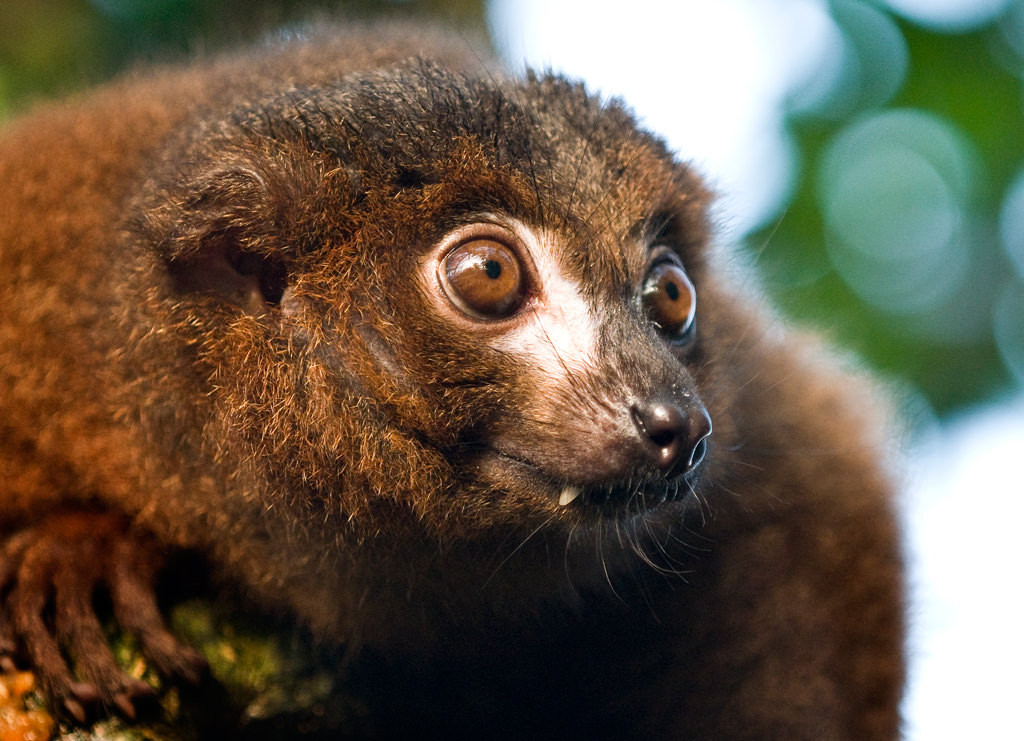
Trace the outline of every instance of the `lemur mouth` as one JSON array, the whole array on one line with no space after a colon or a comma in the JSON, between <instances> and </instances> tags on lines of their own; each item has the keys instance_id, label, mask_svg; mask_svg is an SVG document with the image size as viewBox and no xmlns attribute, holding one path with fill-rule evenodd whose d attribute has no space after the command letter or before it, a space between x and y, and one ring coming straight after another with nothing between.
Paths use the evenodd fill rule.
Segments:
<instances>
[{"instance_id":1,"label":"lemur mouth","mask_svg":"<svg viewBox=\"0 0 1024 741\"><path fill-rule=\"evenodd\" d=\"M654 394L650 399L631 401L596 421L583 439L569 444L561 440L539 442L518 429L493 431L475 440L476 466L492 482L498 482L516 491L544 497L561 507L610 517L631 516L697 495L696 488L711 447L712 421L705 407L691 396L663 398Z\"/></svg>"},{"instance_id":2,"label":"lemur mouth","mask_svg":"<svg viewBox=\"0 0 1024 741\"><path fill-rule=\"evenodd\" d=\"M702 441L699 451L695 452L684 473L667 476L657 471L639 471L629 477L604 483L585 483L559 481L551 476L544 468L520 457L495 448L489 448L489 452L505 466L510 466L517 471L517 478L532 481L535 488L557 493L557 504L562 507L582 507L602 511L606 514L647 511L669 503L681 501L694 494L696 482L702 468L701 464L705 456L707 443Z\"/></svg>"},{"instance_id":3,"label":"lemur mouth","mask_svg":"<svg viewBox=\"0 0 1024 741\"><path fill-rule=\"evenodd\" d=\"M632 511L649 510L673 502L681 501L694 492L694 483L690 474L671 480L646 480L633 485L584 486L576 484L565 484L559 494L558 504L563 507L567 507L575 502L600 509L610 509Z\"/></svg>"}]
</instances>

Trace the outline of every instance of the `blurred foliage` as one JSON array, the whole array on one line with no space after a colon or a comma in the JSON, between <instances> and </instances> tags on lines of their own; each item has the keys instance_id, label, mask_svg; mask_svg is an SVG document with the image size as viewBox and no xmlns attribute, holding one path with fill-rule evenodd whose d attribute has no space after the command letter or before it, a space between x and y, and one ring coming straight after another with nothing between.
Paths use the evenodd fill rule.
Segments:
<instances>
[{"instance_id":1,"label":"blurred foliage","mask_svg":"<svg viewBox=\"0 0 1024 741\"><path fill-rule=\"evenodd\" d=\"M812 102L795 95L789 118L802 167L791 201L777 222L749 238L771 291L789 315L812 317L817 325L832 329L834 338L894 378L907 379L942 414L997 394L1024 380L1024 313L1020 313L1024 276L999 228L1014 182L1024 168L1024 2L1010 2L1001 16L979 28L957 33L928 30L869 3L837 0L828 4L847 48L835 85ZM835 184L857 167L872 175L868 183L844 188ZM869 158L878 155L873 171Z\"/></svg>"},{"instance_id":2,"label":"blurred foliage","mask_svg":"<svg viewBox=\"0 0 1024 741\"><path fill-rule=\"evenodd\" d=\"M128 64L177 59L202 50L245 41L273 29L326 14L356 19L381 16L432 17L465 29L484 32L484 0L3 0L0 10L0 115L11 105L18 106L39 96L52 97L106 78Z\"/></svg>"},{"instance_id":3,"label":"blurred foliage","mask_svg":"<svg viewBox=\"0 0 1024 741\"><path fill-rule=\"evenodd\" d=\"M801 176L781 217L749 240L770 291L788 314L830 329L837 343L851 347L876 368L919 389L937 411L945 413L1024 382L1024 233L1024 178L1024 0L1007 0L1003 14L969 31L932 31L898 16L878 1L831 0L826 4L843 40L832 69L793 97L789 120L800 162ZM107 77L125 65L173 58L253 37L262 31L309 17L311 0L4 0L0 16L0 114ZM430 15L483 34L484 0L319 0L315 9L359 18L371 14Z\"/></svg>"}]
</instances>

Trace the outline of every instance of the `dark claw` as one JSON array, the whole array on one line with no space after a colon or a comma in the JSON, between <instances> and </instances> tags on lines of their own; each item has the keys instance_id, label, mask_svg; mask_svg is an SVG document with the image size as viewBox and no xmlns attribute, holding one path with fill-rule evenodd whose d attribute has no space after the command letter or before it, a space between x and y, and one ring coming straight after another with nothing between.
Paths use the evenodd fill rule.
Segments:
<instances>
[{"instance_id":1,"label":"dark claw","mask_svg":"<svg viewBox=\"0 0 1024 741\"><path fill-rule=\"evenodd\" d=\"M192 684L199 684L209 674L209 665L205 658L197 651L184 645L176 673L186 681Z\"/></svg>"},{"instance_id":2,"label":"dark claw","mask_svg":"<svg viewBox=\"0 0 1024 741\"><path fill-rule=\"evenodd\" d=\"M130 720L135 720L136 716L135 708L132 702L125 693L116 693L113 698L113 703L121 713L124 716Z\"/></svg>"},{"instance_id":3,"label":"dark claw","mask_svg":"<svg viewBox=\"0 0 1024 741\"><path fill-rule=\"evenodd\" d=\"M96 687L90 683L80 682L72 682L67 689L72 695L80 701L88 705L97 704L100 700L100 694Z\"/></svg>"},{"instance_id":4,"label":"dark claw","mask_svg":"<svg viewBox=\"0 0 1024 741\"><path fill-rule=\"evenodd\" d=\"M84 682L71 681L64 689L67 693L62 702L64 709L80 724L85 723L87 718L87 708L94 707L99 703L101 698L100 693L94 685ZM54 685L54 680L38 669L41 675L40 679L45 687ZM54 691L61 691L58 687Z\"/></svg>"},{"instance_id":5,"label":"dark claw","mask_svg":"<svg viewBox=\"0 0 1024 741\"><path fill-rule=\"evenodd\" d=\"M69 714L80 724L84 724L86 720L86 713L82 704L72 698L69 697L64 699L63 704L65 710Z\"/></svg>"}]
</instances>

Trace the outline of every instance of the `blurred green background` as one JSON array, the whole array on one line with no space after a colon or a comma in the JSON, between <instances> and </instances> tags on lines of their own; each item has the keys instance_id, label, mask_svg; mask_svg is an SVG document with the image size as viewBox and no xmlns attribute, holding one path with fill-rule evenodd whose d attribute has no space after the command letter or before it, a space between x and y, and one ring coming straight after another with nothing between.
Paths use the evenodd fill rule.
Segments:
<instances>
[{"instance_id":1,"label":"blurred green background","mask_svg":"<svg viewBox=\"0 0 1024 741\"><path fill-rule=\"evenodd\" d=\"M790 314L809 317L835 328L837 336L877 368L913 383L941 414L1002 393L1024 381L1024 90L1024 3L1013 2L993 21L967 32L926 30L865 2L833 2L829 7L845 38L843 85L806 111L795 101L789 117L803 163L800 183L762 257L772 291ZM755 235L753 245L768 235Z\"/></svg>"},{"instance_id":2,"label":"blurred green background","mask_svg":"<svg viewBox=\"0 0 1024 741\"><path fill-rule=\"evenodd\" d=\"M1024 378L1024 0L1002 3L1000 12L967 29L924 28L877 3L837 0L824 4L841 32L840 67L827 91L812 88L821 81L811 80L788 101L787 123L794 140L799 178L777 215L754 233L741 236L765 276L766 287L787 314L822 328L890 378L905 381L942 416L1016 388ZM12 115L39 98L58 96L111 76L127 64L174 59L242 40L308 16L310 3L302 0L4 0L0 12L0 117ZM443 18L468 30L487 32L486 9L483 0L353 0L315 5L320 11L336 7L357 18L371 14L419 14Z\"/></svg>"}]
</instances>

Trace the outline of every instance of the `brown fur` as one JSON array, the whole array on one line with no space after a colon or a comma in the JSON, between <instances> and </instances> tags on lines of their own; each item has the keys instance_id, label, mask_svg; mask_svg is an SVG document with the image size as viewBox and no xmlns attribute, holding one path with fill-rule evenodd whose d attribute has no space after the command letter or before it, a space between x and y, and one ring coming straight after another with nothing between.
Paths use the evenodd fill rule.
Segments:
<instances>
[{"instance_id":1,"label":"brown fur","mask_svg":"<svg viewBox=\"0 0 1024 741\"><path fill-rule=\"evenodd\" d=\"M81 98L39 108L0 133L0 523L9 534L0 565L6 613L0 648L24 645L48 689L74 715L99 699L129 712L143 690L115 677L91 642L73 681L57 647L75 654L75 628L92 620L90 607L72 609L50 637L40 617L61 585L45 576L99 548L110 556L65 590L74 596L105 584L127 623L156 564L152 544L198 551L265 605L285 605L321 637L372 647L397 661L425 662L446 700L433 722L508 728L638 738L894 738L903 671L901 569L881 432L868 387L833 369L815 342L784 331L707 255L706 191L616 104L601 104L558 76L514 82L493 78L464 47L416 30L377 29L324 33L225 59L128 78ZM603 308L601 373L575 396L537 399L532 367L442 317L416 281L419 260L446 232L483 212L502 213L555 235L564 269ZM590 495L561 508L556 493L492 454L490 441L528 451L551 481L603 482L639 474L615 436L592 421L621 394L651 394L684 386L707 407L715 426L707 459L680 500L616 510ZM677 252L697 288L699 327L694 347L668 348L629 306L645 257L627 246L654 232ZM198 662L147 614L129 628L159 636L146 645L168 672L194 676ZM500 698L475 714L459 699L471 691ZM644 487L665 480L643 468Z\"/></svg>"}]
</instances>

